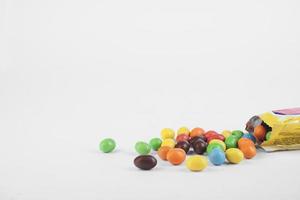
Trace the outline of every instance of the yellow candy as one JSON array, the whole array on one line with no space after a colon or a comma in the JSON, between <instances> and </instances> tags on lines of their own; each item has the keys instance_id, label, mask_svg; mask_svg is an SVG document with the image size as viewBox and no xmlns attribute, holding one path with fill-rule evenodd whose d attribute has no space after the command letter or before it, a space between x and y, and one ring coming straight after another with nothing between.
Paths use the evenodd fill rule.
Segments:
<instances>
[{"instance_id":1,"label":"yellow candy","mask_svg":"<svg viewBox=\"0 0 300 200\"><path fill-rule=\"evenodd\" d=\"M225 138L229 137L231 135L231 131L227 130L223 130L221 133Z\"/></svg>"},{"instance_id":2,"label":"yellow candy","mask_svg":"<svg viewBox=\"0 0 300 200\"><path fill-rule=\"evenodd\" d=\"M171 148L174 148L176 143L175 142L173 139L168 138L164 140L163 139L161 146L162 147L163 146L167 146Z\"/></svg>"},{"instance_id":3,"label":"yellow candy","mask_svg":"<svg viewBox=\"0 0 300 200\"><path fill-rule=\"evenodd\" d=\"M201 171L207 167L208 165L208 161L206 157L205 156L197 155L193 155L195 156L190 156L186 161L186 165L189 170L194 171Z\"/></svg>"},{"instance_id":4,"label":"yellow candy","mask_svg":"<svg viewBox=\"0 0 300 200\"><path fill-rule=\"evenodd\" d=\"M189 135L190 131L187 127L180 127L177 131L177 135L184 134L185 134Z\"/></svg>"},{"instance_id":5,"label":"yellow candy","mask_svg":"<svg viewBox=\"0 0 300 200\"><path fill-rule=\"evenodd\" d=\"M216 143L220 144L222 147L224 152L226 149L226 144L222 141L218 139L212 139L209 143L209 144Z\"/></svg>"},{"instance_id":6,"label":"yellow candy","mask_svg":"<svg viewBox=\"0 0 300 200\"><path fill-rule=\"evenodd\" d=\"M165 128L161 130L161 137L162 139L166 139L170 138L173 139L175 135L175 134L174 130L173 130L169 128Z\"/></svg>"},{"instance_id":7,"label":"yellow candy","mask_svg":"<svg viewBox=\"0 0 300 200\"><path fill-rule=\"evenodd\" d=\"M226 150L225 154L227 159L230 163L237 164L241 162L244 158L244 154L243 153L240 149L236 148L231 148L227 150Z\"/></svg>"}]
</instances>

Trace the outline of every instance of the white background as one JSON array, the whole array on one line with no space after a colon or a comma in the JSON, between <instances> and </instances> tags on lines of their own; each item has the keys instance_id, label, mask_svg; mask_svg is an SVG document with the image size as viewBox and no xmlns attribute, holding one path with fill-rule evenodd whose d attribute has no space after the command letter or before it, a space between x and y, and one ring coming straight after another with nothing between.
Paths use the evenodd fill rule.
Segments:
<instances>
[{"instance_id":1,"label":"white background","mask_svg":"<svg viewBox=\"0 0 300 200\"><path fill-rule=\"evenodd\" d=\"M166 0L136 1L90 0L83 1L59 0L44 1L36 0L0 0L0 200L101 199L210 199L290 199L300 199L300 151L273 153L260 152L253 160L247 160L238 165L209 166L205 171L198 173L189 173L184 164L176 167L159 160L157 167L150 171L139 171L132 163L135 156L134 147L135 141L146 140L159 135L160 129L164 127L178 128L183 125L191 127L198 126L219 131L226 129L243 129L245 123L252 115L274 109L300 106L299 80L300 70L300 2L296 0L257 0L247 1L235 0L188 1ZM116 152L109 154L101 154L98 149L99 141L105 137L112 137L118 142Z\"/></svg>"}]
</instances>

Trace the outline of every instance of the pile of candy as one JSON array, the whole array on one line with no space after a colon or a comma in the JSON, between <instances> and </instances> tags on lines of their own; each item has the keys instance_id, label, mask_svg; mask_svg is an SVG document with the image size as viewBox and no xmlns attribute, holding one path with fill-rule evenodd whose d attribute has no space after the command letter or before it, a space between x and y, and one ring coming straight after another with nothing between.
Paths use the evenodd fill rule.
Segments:
<instances>
[{"instance_id":1,"label":"pile of candy","mask_svg":"<svg viewBox=\"0 0 300 200\"><path fill-rule=\"evenodd\" d=\"M151 150L156 151L160 159L170 162L173 165L181 165L186 159L186 167L192 171L201 171L208 166L208 160L214 165L218 166L224 164L226 160L230 163L237 164L241 162L244 158L249 159L253 158L256 154L256 149L255 144L257 141L261 141L267 137L266 130L263 126L257 124L251 133L245 133L239 130L230 131L226 130L222 131L220 134L215 131L204 131L204 129L198 127L191 130L191 131L186 127L182 127L178 129L176 137L175 136L175 131L169 128L165 128L161 130L161 138L152 138L149 142L139 141L135 144L135 150L139 155L134 160L134 165L138 168L144 170L149 170L153 168L157 165L157 161L155 157L150 154ZM111 152L115 149L116 145L113 139L108 138L103 140L102 140L99 146L101 151L105 153Z\"/></svg>"}]
</instances>

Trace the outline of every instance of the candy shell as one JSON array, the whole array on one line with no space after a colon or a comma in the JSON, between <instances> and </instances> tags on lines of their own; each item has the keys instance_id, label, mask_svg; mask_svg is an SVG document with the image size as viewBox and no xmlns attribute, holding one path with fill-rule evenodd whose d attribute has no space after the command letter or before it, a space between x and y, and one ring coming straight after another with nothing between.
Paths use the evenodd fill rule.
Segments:
<instances>
[{"instance_id":1,"label":"candy shell","mask_svg":"<svg viewBox=\"0 0 300 200\"><path fill-rule=\"evenodd\" d=\"M206 151L208 154L215 148L218 148L223 151L223 145L222 145L218 143L212 143L208 145Z\"/></svg>"},{"instance_id":2,"label":"candy shell","mask_svg":"<svg viewBox=\"0 0 300 200\"><path fill-rule=\"evenodd\" d=\"M179 148L183 149L186 153L188 153L190 148L190 143L186 141L182 141L178 142L175 146L175 148Z\"/></svg>"},{"instance_id":3,"label":"candy shell","mask_svg":"<svg viewBox=\"0 0 300 200\"><path fill-rule=\"evenodd\" d=\"M160 147L157 153L158 153L158 156L163 160L167 160L167 155L168 151L172 148L168 146L162 146L164 147Z\"/></svg>"},{"instance_id":4,"label":"candy shell","mask_svg":"<svg viewBox=\"0 0 300 200\"><path fill-rule=\"evenodd\" d=\"M231 135L231 131L227 130L223 130L221 133L225 138L229 137Z\"/></svg>"},{"instance_id":5,"label":"candy shell","mask_svg":"<svg viewBox=\"0 0 300 200\"><path fill-rule=\"evenodd\" d=\"M225 161L225 154L223 150L222 152L222 150L218 148L214 148L208 155L208 157L211 163L217 166L220 165L222 165Z\"/></svg>"},{"instance_id":6,"label":"candy shell","mask_svg":"<svg viewBox=\"0 0 300 200\"><path fill-rule=\"evenodd\" d=\"M189 135L183 134L181 134L176 137L176 142L184 141L188 141L190 139Z\"/></svg>"},{"instance_id":7,"label":"candy shell","mask_svg":"<svg viewBox=\"0 0 300 200\"><path fill-rule=\"evenodd\" d=\"M233 164L237 164L241 162L244 158L244 154L243 153L240 149L236 148L229 148L231 149L227 149L225 153L226 157L229 162Z\"/></svg>"},{"instance_id":8,"label":"candy shell","mask_svg":"<svg viewBox=\"0 0 300 200\"><path fill-rule=\"evenodd\" d=\"M254 135L250 133L245 133L247 134L244 134L242 138L246 138L250 139L255 143L256 143L256 139Z\"/></svg>"},{"instance_id":9,"label":"candy shell","mask_svg":"<svg viewBox=\"0 0 300 200\"><path fill-rule=\"evenodd\" d=\"M260 125L258 127L257 125L254 129L254 133L253 134L256 138L257 140L262 141L265 139L266 130L264 126Z\"/></svg>"},{"instance_id":10,"label":"candy shell","mask_svg":"<svg viewBox=\"0 0 300 200\"><path fill-rule=\"evenodd\" d=\"M186 127L180 127L177 131L177 135L186 134L184 135L189 135L190 132L188 128Z\"/></svg>"},{"instance_id":11,"label":"candy shell","mask_svg":"<svg viewBox=\"0 0 300 200\"><path fill-rule=\"evenodd\" d=\"M172 148L174 149L170 149L167 154L167 159L170 163L174 165L178 165L182 163L185 159L186 158L186 154L184 150L180 148Z\"/></svg>"},{"instance_id":12,"label":"candy shell","mask_svg":"<svg viewBox=\"0 0 300 200\"><path fill-rule=\"evenodd\" d=\"M238 140L238 146L240 149L244 147L253 146L255 147L255 145L251 139L246 138L242 138Z\"/></svg>"},{"instance_id":13,"label":"candy shell","mask_svg":"<svg viewBox=\"0 0 300 200\"><path fill-rule=\"evenodd\" d=\"M169 139L167 138L173 139L175 135L175 134L174 130L173 130L169 128L165 128L161 130L161 138L164 139Z\"/></svg>"},{"instance_id":14,"label":"candy shell","mask_svg":"<svg viewBox=\"0 0 300 200\"><path fill-rule=\"evenodd\" d=\"M145 155L149 154L151 150L151 146L148 144L144 142L140 141L135 144L135 148L136 152L140 154L141 155Z\"/></svg>"},{"instance_id":15,"label":"candy shell","mask_svg":"<svg viewBox=\"0 0 300 200\"><path fill-rule=\"evenodd\" d=\"M256 150L255 146L247 146L249 147L244 147L240 149L243 153L245 158L248 159L249 159L253 158L256 154Z\"/></svg>"},{"instance_id":16,"label":"candy shell","mask_svg":"<svg viewBox=\"0 0 300 200\"><path fill-rule=\"evenodd\" d=\"M226 144L221 140L217 139L213 139L211 140L210 140L209 144L217 143L221 145L223 149L224 152L226 149Z\"/></svg>"},{"instance_id":17,"label":"candy shell","mask_svg":"<svg viewBox=\"0 0 300 200\"><path fill-rule=\"evenodd\" d=\"M187 158L186 163L186 167L191 171L197 172L200 171L204 170L208 165L208 161L206 157L205 156L195 155L193 156L191 156Z\"/></svg>"},{"instance_id":18,"label":"candy shell","mask_svg":"<svg viewBox=\"0 0 300 200\"><path fill-rule=\"evenodd\" d=\"M144 170L149 170L153 168L157 165L157 161L156 158L150 155L141 155L137 157L134 160L134 165L138 168Z\"/></svg>"},{"instance_id":19,"label":"candy shell","mask_svg":"<svg viewBox=\"0 0 300 200\"><path fill-rule=\"evenodd\" d=\"M238 138L236 136L232 135L228 137L228 139L227 137L225 141L226 147L226 149L233 148L237 148L237 146Z\"/></svg>"},{"instance_id":20,"label":"candy shell","mask_svg":"<svg viewBox=\"0 0 300 200\"><path fill-rule=\"evenodd\" d=\"M162 140L159 138L152 138L149 143L149 144L153 150L157 151L160 147L162 143Z\"/></svg>"},{"instance_id":21,"label":"candy shell","mask_svg":"<svg viewBox=\"0 0 300 200\"><path fill-rule=\"evenodd\" d=\"M109 153L113 151L115 149L116 145L116 144L114 140L110 138L105 138L107 139L103 139L100 143L99 146L100 151L101 151L105 153Z\"/></svg>"},{"instance_id":22,"label":"candy shell","mask_svg":"<svg viewBox=\"0 0 300 200\"><path fill-rule=\"evenodd\" d=\"M232 131L231 135L233 135L240 139L243 135L244 133L242 131L238 130L233 130L235 131Z\"/></svg>"},{"instance_id":23,"label":"candy shell","mask_svg":"<svg viewBox=\"0 0 300 200\"><path fill-rule=\"evenodd\" d=\"M197 127L195 128L193 128L190 133L190 137L193 138L194 137L203 135L205 133L204 129Z\"/></svg>"},{"instance_id":24,"label":"candy shell","mask_svg":"<svg viewBox=\"0 0 300 200\"><path fill-rule=\"evenodd\" d=\"M161 146L168 146L172 148L174 148L175 144L175 141L172 139L168 138L168 139L163 140Z\"/></svg>"}]
</instances>

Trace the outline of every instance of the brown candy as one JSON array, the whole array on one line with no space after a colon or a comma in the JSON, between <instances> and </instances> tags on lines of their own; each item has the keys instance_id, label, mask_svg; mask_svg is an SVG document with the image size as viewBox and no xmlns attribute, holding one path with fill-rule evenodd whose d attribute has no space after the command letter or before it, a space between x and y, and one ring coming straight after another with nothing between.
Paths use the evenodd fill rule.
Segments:
<instances>
[{"instance_id":1,"label":"brown candy","mask_svg":"<svg viewBox=\"0 0 300 200\"><path fill-rule=\"evenodd\" d=\"M205 143L207 140L205 136L196 136L194 137L190 139L189 138L189 143L192 145L194 141L197 141L199 139L203 140Z\"/></svg>"},{"instance_id":2,"label":"brown candy","mask_svg":"<svg viewBox=\"0 0 300 200\"><path fill-rule=\"evenodd\" d=\"M253 116L253 118L252 116L246 124L246 128L245 129L249 132L253 133L255 127L259 125L261 125L262 121L259 116Z\"/></svg>"},{"instance_id":3,"label":"brown candy","mask_svg":"<svg viewBox=\"0 0 300 200\"><path fill-rule=\"evenodd\" d=\"M178 142L175 146L175 148L179 148L183 149L186 153L188 153L190 148L190 143L186 141L182 141Z\"/></svg>"},{"instance_id":4,"label":"brown candy","mask_svg":"<svg viewBox=\"0 0 300 200\"><path fill-rule=\"evenodd\" d=\"M134 165L138 168L144 170L149 170L156 166L157 165L157 161L155 157L151 155L141 155L137 157L134 160Z\"/></svg>"},{"instance_id":5,"label":"brown candy","mask_svg":"<svg viewBox=\"0 0 300 200\"><path fill-rule=\"evenodd\" d=\"M207 144L206 142L199 138L200 139L198 139L192 143L192 145L193 149L196 154L202 154L206 152Z\"/></svg>"}]
</instances>

